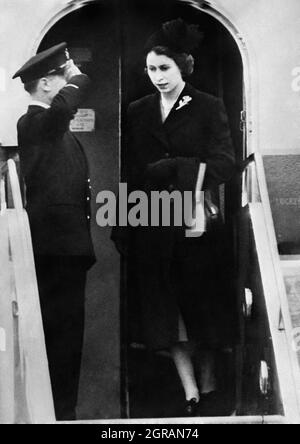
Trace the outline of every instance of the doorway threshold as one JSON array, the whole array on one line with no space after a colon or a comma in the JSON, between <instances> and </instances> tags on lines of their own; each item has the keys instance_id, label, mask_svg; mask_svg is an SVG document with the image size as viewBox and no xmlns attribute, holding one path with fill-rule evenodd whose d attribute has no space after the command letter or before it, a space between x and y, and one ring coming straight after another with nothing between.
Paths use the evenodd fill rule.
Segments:
<instances>
[{"instance_id":1,"label":"doorway threshold","mask_svg":"<svg viewBox=\"0 0 300 444\"><path fill-rule=\"evenodd\" d=\"M277 415L279 416L241 416L219 417L174 418L141 419L119 420L87 420L68 422L58 422L55 424L83 424L106 425L137 425L149 425L153 424L158 425L182 424L197 425L220 425L227 424L231 425L254 424L275 424L282 425L288 423L285 417Z\"/></svg>"}]
</instances>

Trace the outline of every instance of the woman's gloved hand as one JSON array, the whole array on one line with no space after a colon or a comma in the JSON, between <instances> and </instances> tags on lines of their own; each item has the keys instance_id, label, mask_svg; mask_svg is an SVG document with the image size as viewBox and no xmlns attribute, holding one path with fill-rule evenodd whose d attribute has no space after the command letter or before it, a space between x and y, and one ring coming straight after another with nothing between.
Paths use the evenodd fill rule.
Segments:
<instances>
[{"instance_id":1,"label":"woman's gloved hand","mask_svg":"<svg viewBox=\"0 0 300 444\"><path fill-rule=\"evenodd\" d=\"M173 159L163 159L148 165L146 171L146 179L152 183L158 185L167 182L171 180L176 176L177 168L177 163L175 158Z\"/></svg>"}]
</instances>

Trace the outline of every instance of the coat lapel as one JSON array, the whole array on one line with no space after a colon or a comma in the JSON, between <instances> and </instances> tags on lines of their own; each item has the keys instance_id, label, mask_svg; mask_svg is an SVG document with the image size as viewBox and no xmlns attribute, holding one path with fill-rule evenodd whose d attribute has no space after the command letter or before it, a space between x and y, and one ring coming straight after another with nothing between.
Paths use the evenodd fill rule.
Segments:
<instances>
[{"instance_id":1,"label":"coat lapel","mask_svg":"<svg viewBox=\"0 0 300 444\"><path fill-rule=\"evenodd\" d=\"M149 120L147 123L147 128L151 135L161 142L165 149L169 150L168 133L175 131L185 123L190 117L193 112L194 89L191 85L187 84L186 85L164 123L162 121L160 106L160 94L158 93L152 95L149 103L149 109L147 115L149 116Z\"/></svg>"},{"instance_id":2,"label":"coat lapel","mask_svg":"<svg viewBox=\"0 0 300 444\"><path fill-rule=\"evenodd\" d=\"M169 132L174 132L177 128L182 126L188 120L189 120L191 115L193 111L194 90L192 86L187 83L183 90L178 99L164 123L164 128Z\"/></svg>"},{"instance_id":3,"label":"coat lapel","mask_svg":"<svg viewBox=\"0 0 300 444\"><path fill-rule=\"evenodd\" d=\"M162 120L160 106L160 96L158 92L151 97L149 104L149 109L147 115L149 116L149 120L147 124L147 128L151 135L158 139L167 150L169 146L169 143L167 137Z\"/></svg>"}]
</instances>

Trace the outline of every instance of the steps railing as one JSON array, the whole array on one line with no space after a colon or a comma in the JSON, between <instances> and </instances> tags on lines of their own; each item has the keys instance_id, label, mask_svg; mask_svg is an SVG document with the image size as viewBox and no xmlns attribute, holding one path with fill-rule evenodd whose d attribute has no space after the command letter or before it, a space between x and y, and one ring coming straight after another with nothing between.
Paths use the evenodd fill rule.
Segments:
<instances>
[{"instance_id":1,"label":"steps railing","mask_svg":"<svg viewBox=\"0 0 300 444\"><path fill-rule=\"evenodd\" d=\"M28 216L23 206L16 166L14 160L8 160L7 167L2 168L0 189L1 193L0 232L0 253L1 273L0 284L3 288L0 301L0 332L2 332L3 345L1 350L1 339L0 343L0 357L4 364L0 372L0 423L55 423L55 416L41 314ZM13 208L7 208L6 190L10 190L12 198ZM10 372L5 372L3 368L8 368ZM3 390L5 397L1 396Z\"/></svg>"}]
</instances>

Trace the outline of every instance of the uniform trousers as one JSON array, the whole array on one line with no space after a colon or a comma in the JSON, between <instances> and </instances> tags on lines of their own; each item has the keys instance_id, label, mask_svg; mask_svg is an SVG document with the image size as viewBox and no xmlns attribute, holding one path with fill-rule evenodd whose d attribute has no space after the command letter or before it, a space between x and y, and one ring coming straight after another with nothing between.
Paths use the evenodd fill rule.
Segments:
<instances>
[{"instance_id":1,"label":"uniform trousers","mask_svg":"<svg viewBox=\"0 0 300 444\"><path fill-rule=\"evenodd\" d=\"M79 257L57 256L40 256L35 258L38 284L46 346L53 396L56 416L56 420L74 420L76 416L76 408L79 384L84 328L84 314L85 294L86 274L87 270L85 260Z\"/></svg>"}]
</instances>

